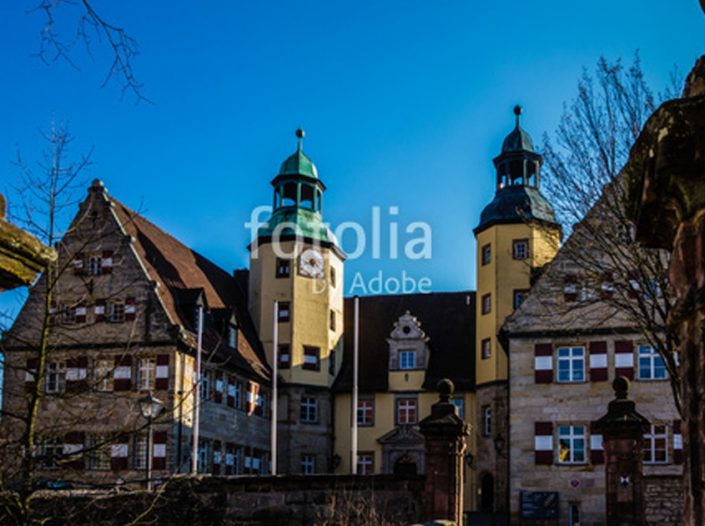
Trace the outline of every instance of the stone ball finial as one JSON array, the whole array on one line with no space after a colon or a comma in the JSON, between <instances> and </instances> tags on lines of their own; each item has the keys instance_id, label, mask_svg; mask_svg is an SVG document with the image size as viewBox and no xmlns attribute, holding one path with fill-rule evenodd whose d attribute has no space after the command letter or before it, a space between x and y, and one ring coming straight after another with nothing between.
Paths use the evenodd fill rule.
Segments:
<instances>
[{"instance_id":1,"label":"stone ball finial","mask_svg":"<svg viewBox=\"0 0 705 526\"><path fill-rule=\"evenodd\" d=\"M630 383L628 379L624 375L616 378L613 382L613 387L617 399L626 399L628 394Z\"/></svg>"},{"instance_id":2,"label":"stone ball finial","mask_svg":"<svg viewBox=\"0 0 705 526\"><path fill-rule=\"evenodd\" d=\"M522 114L523 110L522 106L517 104L514 108L513 110L514 114L518 117Z\"/></svg>"},{"instance_id":3,"label":"stone ball finial","mask_svg":"<svg viewBox=\"0 0 705 526\"><path fill-rule=\"evenodd\" d=\"M442 399L443 398L447 399L453 394L455 390L455 386L451 380L447 378L443 378L438 382L436 387Z\"/></svg>"},{"instance_id":4,"label":"stone ball finial","mask_svg":"<svg viewBox=\"0 0 705 526\"><path fill-rule=\"evenodd\" d=\"M298 128L295 133L296 133L296 137L299 139L303 139L305 136L305 132L302 128Z\"/></svg>"}]
</instances>

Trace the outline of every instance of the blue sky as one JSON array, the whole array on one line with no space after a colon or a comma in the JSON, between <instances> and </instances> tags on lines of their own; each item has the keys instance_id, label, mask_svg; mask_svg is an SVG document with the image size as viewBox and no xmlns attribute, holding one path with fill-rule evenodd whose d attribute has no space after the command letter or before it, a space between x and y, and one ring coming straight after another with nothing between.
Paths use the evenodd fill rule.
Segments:
<instances>
[{"instance_id":1,"label":"blue sky","mask_svg":"<svg viewBox=\"0 0 705 526\"><path fill-rule=\"evenodd\" d=\"M38 49L43 15L27 11L37 2L6 2L0 20L0 61L4 74L0 89L0 170L3 192L18 176L11 162L19 148L26 158L36 157L42 144L37 130L55 119L69 122L76 153L95 147L91 177L102 178L111 193L229 271L247 265L249 232L243 227L254 207L272 202L270 182L282 160L295 149L294 129L306 128L305 151L312 157L328 190L324 198L325 219L334 225L353 220L369 228L372 205L382 207L383 226L387 228L388 207L398 206L400 231L411 221L427 221L433 228L433 259L420 261L361 258L346 265L348 289L357 271L368 280L380 269L387 276L429 277L436 291L475 288L473 229L482 209L495 192L492 160L513 124L512 107L519 102L525 107L523 124L538 143L543 133L555 129L563 104L574 96L582 67L592 67L600 55L629 59L638 48L647 74L655 88L663 87L674 64L686 73L703 49L705 18L696 0L543 1L312 1L185 1L155 2L95 0L95 5L107 19L126 28L141 46L134 70L155 105L135 104L128 94L122 101L116 84L100 88L109 60L97 44L92 59L78 46L73 55L80 71L60 62L47 66L31 55ZM57 22L57 29L71 38L71 5Z\"/></svg>"}]
</instances>

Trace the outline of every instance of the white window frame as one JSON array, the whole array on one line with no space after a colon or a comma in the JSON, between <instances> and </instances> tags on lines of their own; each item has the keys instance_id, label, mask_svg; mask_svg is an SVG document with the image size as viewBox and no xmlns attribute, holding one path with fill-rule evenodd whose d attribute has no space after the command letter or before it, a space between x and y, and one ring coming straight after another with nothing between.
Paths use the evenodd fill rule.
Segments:
<instances>
[{"instance_id":1,"label":"white window frame","mask_svg":"<svg viewBox=\"0 0 705 526\"><path fill-rule=\"evenodd\" d=\"M451 403L456 406L458 410L457 415L458 413L459 418L464 419L464 399L459 397L456 397L451 399Z\"/></svg>"},{"instance_id":2,"label":"white window frame","mask_svg":"<svg viewBox=\"0 0 705 526\"><path fill-rule=\"evenodd\" d=\"M585 347L581 346L562 346L557 348L556 353L556 379L558 383L582 383L586 381L586 358ZM568 364L568 379L561 379L561 364L567 362ZM577 380L576 375L579 371L582 377ZM562 351L568 351L567 355L561 356ZM581 368L576 364L582 363Z\"/></svg>"},{"instance_id":3,"label":"white window frame","mask_svg":"<svg viewBox=\"0 0 705 526\"><path fill-rule=\"evenodd\" d=\"M137 389L140 391L147 391L154 390L156 377L156 359L152 357L145 357L137 359Z\"/></svg>"},{"instance_id":4,"label":"white window frame","mask_svg":"<svg viewBox=\"0 0 705 526\"><path fill-rule=\"evenodd\" d=\"M114 364L113 360L103 359L99 359L95 361L94 368L94 386L96 391L103 392L113 392L113 374Z\"/></svg>"},{"instance_id":5,"label":"white window frame","mask_svg":"<svg viewBox=\"0 0 705 526\"><path fill-rule=\"evenodd\" d=\"M45 392L48 394L57 394L63 392L65 388L66 374L66 366L64 362L47 362L46 366L45 381Z\"/></svg>"},{"instance_id":6,"label":"white window frame","mask_svg":"<svg viewBox=\"0 0 705 526\"><path fill-rule=\"evenodd\" d=\"M43 469L58 469L59 465L57 461L63 457L63 442L57 438L46 439L41 442L39 449L41 460L40 464Z\"/></svg>"},{"instance_id":7,"label":"white window frame","mask_svg":"<svg viewBox=\"0 0 705 526\"><path fill-rule=\"evenodd\" d=\"M357 418L358 426L369 427L374 426L375 412L375 399L370 397L371 398L364 398L358 399Z\"/></svg>"},{"instance_id":8,"label":"white window frame","mask_svg":"<svg viewBox=\"0 0 705 526\"><path fill-rule=\"evenodd\" d=\"M526 239L518 239L512 241L512 256L514 260L525 260L529 258L529 241ZM517 248L519 247L523 247L523 253Z\"/></svg>"},{"instance_id":9,"label":"white window frame","mask_svg":"<svg viewBox=\"0 0 705 526\"><path fill-rule=\"evenodd\" d=\"M649 432L644 435L644 463L659 465L669 463L669 457L668 452L669 447L668 434L668 426L665 424L657 424L650 424ZM665 455L663 460L655 460L656 456L656 452L663 450ZM659 440L663 440L663 448L657 448L657 444Z\"/></svg>"},{"instance_id":10,"label":"white window frame","mask_svg":"<svg viewBox=\"0 0 705 526\"><path fill-rule=\"evenodd\" d=\"M105 436L89 435L88 438L88 445L86 453L86 469L92 471L107 471L111 469L111 448Z\"/></svg>"},{"instance_id":11,"label":"white window frame","mask_svg":"<svg viewBox=\"0 0 705 526\"><path fill-rule=\"evenodd\" d=\"M133 447L132 452L132 467L134 470L141 469L145 469L147 458L147 435L134 435L132 442Z\"/></svg>"},{"instance_id":12,"label":"white window frame","mask_svg":"<svg viewBox=\"0 0 705 526\"><path fill-rule=\"evenodd\" d=\"M638 345L637 352L637 377L639 380L658 381L668 380L668 374L666 369L664 360L653 346L646 344ZM663 369L663 376L656 376L657 369ZM642 358L646 359L648 365L644 369L642 366ZM660 367L658 366L658 362L660 362ZM645 351L643 355L641 351Z\"/></svg>"},{"instance_id":13,"label":"white window frame","mask_svg":"<svg viewBox=\"0 0 705 526\"><path fill-rule=\"evenodd\" d=\"M485 438L491 436L492 432L492 410L491 406L487 405L482 407L481 412L482 410L481 418L482 416L482 434Z\"/></svg>"},{"instance_id":14,"label":"white window frame","mask_svg":"<svg viewBox=\"0 0 705 526\"><path fill-rule=\"evenodd\" d=\"M202 372L200 380L200 387L201 391L200 393L201 397L201 401L210 400L212 394L211 392L213 381L213 371L207 369Z\"/></svg>"},{"instance_id":15,"label":"white window frame","mask_svg":"<svg viewBox=\"0 0 705 526\"><path fill-rule=\"evenodd\" d=\"M566 425L558 425L558 438L557 442L558 446L558 451L557 458L559 464L568 465L582 465L587 463L587 433L586 426L582 425L576 425L568 424ZM561 459L561 443L566 440L569 446L568 453L568 459ZM582 459L576 458L577 448L575 443L582 440Z\"/></svg>"},{"instance_id":16,"label":"white window frame","mask_svg":"<svg viewBox=\"0 0 705 526\"><path fill-rule=\"evenodd\" d=\"M125 321L125 303L121 301L113 301L108 303L107 310L107 314L106 318L108 322L113 323L121 323Z\"/></svg>"},{"instance_id":17,"label":"white window frame","mask_svg":"<svg viewBox=\"0 0 705 526\"><path fill-rule=\"evenodd\" d=\"M492 354L492 342L491 338L485 338L481 340L481 359L487 359L491 358Z\"/></svg>"},{"instance_id":18,"label":"white window frame","mask_svg":"<svg viewBox=\"0 0 705 526\"><path fill-rule=\"evenodd\" d=\"M209 440L199 439L198 455L197 468L198 473L210 473L211 444Z\"/></svg>"},{"instance_id":19,"label":"white window frame","mask_svg":"<svg viewBox=\"0 0 705 526\"><path fill-rule=\"evenodd\" d=\"M238 330L236 326L231 324L228 330L228 346L233 349L237 349L238 343Z\"/></svg>"},{"instance_id":20,"label":"white window frame","mask_svg":"<svg viewBox=\"0 0 705 526\"><path fill-rule=\"evenodd\" d=\"M358 454L357 465L357 474L362 475L369 475L374 474L374 452L361 452Z\"/></svg>"},{"instance_id":21,"label":"white window frame","mask_svg":"<svg viewBox=\"0 0 705 526\"><path fill-rule=\"evenodd\" d=\"M92 276L97 276L101 275L102 269L102 257L97 255L90 255L88 258L86 272L87 270L87 275Z\"/></svg>"},{"instance_id":22,"label":"white window frame","mask_svg":"<svg viewBox=\"0 0 705 526\"><path fill-rule=\"evenodd\" d=\"M418 402L417 398L405 397L396 400L396 420L399 425L415 425L418 421ZM409 411L413 408L414 412L414 417L413 421L409 421ZM406 417L402 420L402 413L406 412Z\"/></svg>"},{"instance_id":23,"label":"white window frame","mask_svg":"<svg viewBox=\"0 0 705 526\"><path fill-rule=\"evenodd\" d=\"M416 368L416 351L408 349L404 349L398 351L399 357L399 370L412 370Z\"/></svg>"},{"instance_id":24,"label":"white window frame","mask_svg":"<svg viewBox=\"0 0 705 526\"><path fill-rule=\"evenodd\" d=\"M309 424L318 423L319 419L318 410L318 401L316 398L309 396L302 396L300 404L300 412L301 422Z\"/></svg>"}]
</instances>

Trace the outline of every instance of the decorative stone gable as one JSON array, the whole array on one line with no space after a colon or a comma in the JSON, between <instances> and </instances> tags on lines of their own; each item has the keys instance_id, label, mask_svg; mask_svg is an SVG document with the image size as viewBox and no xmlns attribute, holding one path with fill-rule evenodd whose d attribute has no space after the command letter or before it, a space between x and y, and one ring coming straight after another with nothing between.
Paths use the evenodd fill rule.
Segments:
<instances>
[{"instance_id":1,"label":"decorative stone gable","mask_svg":"<svg viewBox=\"0 0 705 526\"><path fill-rule=\"evenodd\" d=\"M407 310L394 324L394 327L387 341L389 345L389 371L402 370L425 369L428 363L429 356L427 342L428 344L429 338L422 329L420 321ZM403 359L401 354L409 352L413 353L413 366L408 354Z\"/></svg>"}]
</instances>

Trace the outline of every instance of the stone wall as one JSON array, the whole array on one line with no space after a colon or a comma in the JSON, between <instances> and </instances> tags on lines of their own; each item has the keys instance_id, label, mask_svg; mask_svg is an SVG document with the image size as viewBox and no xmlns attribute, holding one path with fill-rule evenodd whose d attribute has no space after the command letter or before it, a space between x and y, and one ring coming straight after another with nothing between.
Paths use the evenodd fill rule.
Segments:
<instances>
[{"instance_id":1,"label":"stone wall","mask_svg":"<svg viewBox=\"0 0 705 526\"><path fill-rule=\"evenodd\" d=\"M421 515L422 477L401 478L382 475L359 477L323 475L279 477L174 477L162 491L152 495L142 491L119 493L56 492L37 496L33 501L36 512L44 517L60 518L61 524L72 525L84 524L103 525L123 524L142 515L141 522L156 525L188 524L193 526L208 525L282 526L299 525L338 525L357 524L394 526L419 522ZM10 520L0 512L0 523L7 524Z\"/></svg>"},{"instance_id":2,"label":"stone wall","mask_svg":"<svg viewBox=\"0 0 705 526\"><path fill-rule=\"evenodd\" d=\"M645 517L647 524L655 526L676 526L682 524L683 506L683 494L682 481L681 477L673 476L652 476L643 478L645 509Z\"/></svg>"}]
</instances>

